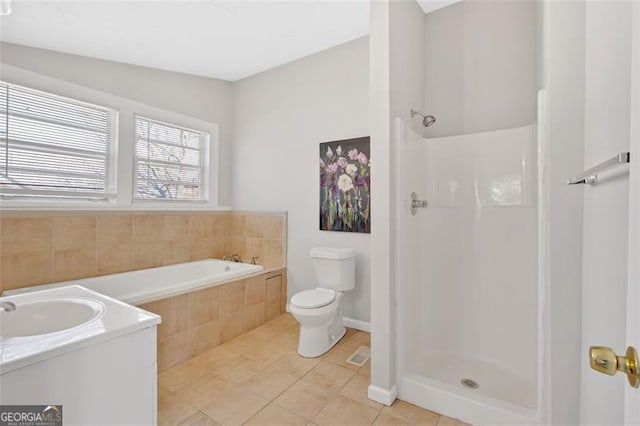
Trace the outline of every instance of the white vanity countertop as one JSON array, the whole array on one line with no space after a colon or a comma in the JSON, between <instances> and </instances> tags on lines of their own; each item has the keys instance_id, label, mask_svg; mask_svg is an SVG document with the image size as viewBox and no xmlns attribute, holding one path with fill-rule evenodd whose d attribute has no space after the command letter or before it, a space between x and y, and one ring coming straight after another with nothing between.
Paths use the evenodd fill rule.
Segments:
<instances>
[{"instance_id":1,"label":"white vanity countertop","mask_svg":"<svg viewBox=\"0 0 640 426\"><path fill-rule=\"evenodd\" d=\"M157 315L77 285L73 285L0 298L0 302L12 302L17 306L14 312L0 312L0 375L55 356L92 345L159 324L162 319ZM87 301L87 305L104 307L105 308L90 321L73 327L50 333L30 336L6 337L3 330L7 330L8 316L13 315L21 310L21 304L26 310L29 303L53 301L78 301L78 299Z\"/></svg>"}]
</instances>

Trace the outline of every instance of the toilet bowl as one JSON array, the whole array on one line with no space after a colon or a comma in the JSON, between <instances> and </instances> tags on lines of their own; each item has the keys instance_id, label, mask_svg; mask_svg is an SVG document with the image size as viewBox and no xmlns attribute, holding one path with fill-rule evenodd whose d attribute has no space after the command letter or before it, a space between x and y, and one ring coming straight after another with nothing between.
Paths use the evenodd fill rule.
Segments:
<instances>
[{"instance_id":1,"label":"toilet bowl","mask_svg":"<svg viewBox=\"0 0 640 426\"><path fill-rule=\"evenodd\" d=\"M346 331L342 321L341 309L340 302L343 296L342 294L334 291L330 301L326 302L329 296L325 296L317 299L316 303L309 303L314 297L309 293L318 291L326 293L327 289L318 288L296 294L291 300L290 309L291 313L301 325L298 352L302 357L316 357L325 353L333 347L344 335ZM303 296L305 299L305 303L301 303L295 296ZM304 307L297 306L296 302L303 305Z\"/></svg>"},{"instance_id":2,"label":"toilet bowl","mask_svg":"<svg viewBox=\"0 0 640 426\"><path fill-rule=\"evenodd\" d=\"M291 299L289 307L292 314L300 324L300 334L298 352L302 357L317 357L329 351L344 335L346 330L343 324L341 303L344 293L355 287L355 251L351 249L337 248L316 248L311 251L316 277L317 287L311 290L305 290L294 295Z\"/></svg>"}]
</instances>

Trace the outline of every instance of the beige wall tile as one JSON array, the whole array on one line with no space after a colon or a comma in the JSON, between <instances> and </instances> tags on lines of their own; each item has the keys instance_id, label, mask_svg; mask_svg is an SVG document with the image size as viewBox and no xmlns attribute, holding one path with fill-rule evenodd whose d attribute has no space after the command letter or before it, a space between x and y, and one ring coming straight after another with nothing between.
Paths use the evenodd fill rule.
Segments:
<instances>
[{"instance_id":1,"label":"beige wall tile","mask_svg":"<svg viewBox=\"0 0 640 426\"><path fill-rule=\"evenodd\" d=\"M256 263L262 264L262 260L263 256L262 251L263 242L262 238L248 237L245 240L244 254L245 252L247 260L245 261L249 262L254 257L256 257Z\"/></svg>"},{"instance_id":2,"label":"beige wall tile","mask_svg":"<svg viewBox=\"0 0 640 426\"><path fill-rule=\"evenodd\" d=\"M236 314L226 317L222 317L221 330L221 341L224 342L228 341L242 334L246 331L245 314L244 310Z\"/></svg>"},{"instance_id":3,"label":"beige wall tile","mask_svg":"<svg viewBox=\"0 0 640 426\"><path fill-rule=\"evenodd\" d=\"M221 286L215 286L206 289L193 292L188 295L189 299L189 327L193 328L206 323L216 320L220 317L222 298Z\"/></svg>"},{"instance_id":4,"label":"beige wall tile","mask_svg":"<svg viewBox=\"0 0 640 426\"><path fill-rule=\"evenodd\" d=\"M164 217L161 215L133 215L133 243L141 243L160 242L163 238L163 227Z\"/></svg>"},{"instance_id":5,"label":"beige wall tile","mask_svg":"<svg viewBox=\"0 0 640 426\"><path fill-rule=\"evenodd\" d=\"M54 253L54 264L53 281L64 281L82 278L86 277L95 276L97 272L96 253L96 247L91 248L84 248L64 250L56 250Z\"/></svg>"},{"instance_id":6,"label":"beige wall tile","mask_svg":"<svg viewBox=\"0 0 640 426\"><path fill-rule=\"evenodd\" d=\"M2 286L3 290L13 289L28 286L48 283L52 282L52 269L53 259L51 250L46 251L17 255L3 255L1 260L2 266Z\"/></svg>"},{"instance_id":7,"label":"beige wall tile","mask_svg":"<svg viewBox=\"0 0 640 426\"><path fill-rule=\"evenodd\" d=\"M238 313L244 311L246 299L246 281L238 281L233 283L222 285L222 317L227 317Z\"/></svg>"},{"instance_id":8,"label":"beige wall tile","mask_svg":"<svg viewBox=\"0 0 640 426\"><path fill-rule=\"evenodd\" d=\"M125 244L109 245L98 245L97 250L97 273L100 275L110 274L128 271L133 269L132 247L130 243L123 243Z\"/></svg>"},{"instance_id":9,"label":"beige wall tile","mask_svg":"<svg viewBox=\"0 0 640 426\"><path fill-rule=\"evenodd\" d=\"M283 236L284 216L280 215L270 215L265 217L265 224L263 230L263 238L268 239L278 240L282 240Z\"/></svg>"},{"instance_id":10,"label":"beige wall tile","mask_svg":"<svg viewBox=\"0 0 640 426\"><path fill-rule=\"evenodd\" d=\"M185 361L189 358L189 341L188 332L184 332L158 342L158 371L162 371Z\"/></svg>"},{"instance_id":11,"label":"beige wall tile","mask_svg":"<svg viewBox=\"0 0 640 426\"><path fill-rule=\"evenodd\" d=\"M231 217L230 236L245 236L245 219L246 221L245 215L233 213Z\"/></svg>"},{"instance_id":12,"label":"beige wall tile","mask_svg":"<svg viewBox=\"0 0 640 426\"><path fill-rule=\"evenodd\" d=\"M245 238L241 236L233 236L229 238L229 252L232 254L238 254L246 258L245 249Z\"/></svg>"},{"instance_id":13,"label":"beige wall tile","mask_svg":"<svg viewBox=\"0 0 640 426\"><path fill-rule=\"evenodd\" d=\"M249 278L245 280L246 284L246 305L249 306L265 302L266 290L266 285L264 275L260 275L255 277Z\"/></svg>"},{"instance_id":14,"label":"beige wall tile","mask_svg":"<svg viewBox=\"0 0 640 426\"><path fill-rule=\"evenodd\" d=\"M227 213L223 214L212 215L213 237L221 238L225 238L230 235L231 219L231 215Z\"/></svg>"},{"instance_id":15,"label":"beige wall tile","mask_svg":"<svg viewBox=\"0 0 640 426\"><path fill-rule=\"evenodd\" d=\"M215 347L220 344L221 333L220 326L220 320L215 320L196 327L190 328L189 333L190 358L196 356L206 351Z\"/></svg>"},{"instance_id":16,"label":"beige wall tile","mask_svg":"<svg viewBox=\"0 0 640 426\"><path fill-rule=\"evenodd\" d=\"M171 297L140 306L144 309L162 316L162 321L158 328L158 341L187 331L188 325L188 295L183 295Z\"/></svg>"},{"instance_id":17,"label":"beige wall tile","mask_svg":"<svg viewBox=\"0 0 640 426\"><path fill-rule=\"evenodd\" d=\"M211 255L215 258L220 259L229 254L230 250L229 249L228 238L224 238L214 237L212 243L212 248Z\"/></svg>"},{"instance_id":18,"label":"beige wall tile","mask_svg":"<svg viewBox=\"0 0 640 426\"><path fill-rule=\"evenodd\" d=\"M163 217L163 241L185 241L187 238L189 230L189 217L185 215L168 215Z\"/></svg>"},{"instance_id":19,"label":"beige wall tile","mask_svg":"<svg viewBox=\"0 0 640 426\"><path fill-rule=\"evenodd\" d=\"M169 265L188 262L190 261L190 247L188 241L167 241L163 243L162 265Z\"/></svg>"},{"instance_id":20,"label":"beige wall tile","mask_svg":"<svg viewBox=\"0 0 640 426\"><path fill-rule=\"evenodd\" d=\"M7 255L40 252L51 249L52 245L52 222L51 218L2 218L2 254Z\"/></svg>"},{"instance_id":21,"label":"beige wall tile","mask_svg":"<svg viewBox=\"0 0 640 426\"><path fill-rule=\"evenodd\" d=\"M265 323L266 319L266 312L265 303L260 303L247 307L246 312L246 327L247 331L252 330L256 328Z\"/></svg>"},{"instance_id":22,"label":"beige wall tile","mask_svg":"<svg viewBox=\"0 0 640 426\"><path fill-rule=\"evenodd\" d=\"M264 216L259 214L249 214L245 216L245 230L244 234L246 238L247 237L262 238L263 234L263 228Z\"/></svg>"},{"instance_id":23,"label":"beige wall tile","mask_svg":"<svg viewBox=\"0 0 640 426\"><path fill-rule=\"evenodd\" d=\"M275 267L282 266L284 265L283 248L283 242L280 240L263 239L263 244L263 250L262 250L264 263L266 266Z\"/></svg>"},{"instance_id":24,"label":"beige wall tile","mask_svg":"<svg viewBox=\"0 0 640 426\"><path fill-rule=\"evenodd\" d=\"M198 240L191 240L190 245L190 260L192 261L211 258L213 251L212 246L211 239L200 239Z\"/></svg>"},{"instance_id":25,"label":"beige wall tile","mask_svg":"<svg viewBox=\"0 0 640 426\"><path fill-rule=\"evenodd\" d=\"M65 216L63 217L54 217L52 221L53 227L53 249L58 250L73 249L77 248L92 247L96 247L97 229L97 220L95 216Z\"/></svg>"},{"instance_id":26,"label":"beige wall tile","mask_svg":"<svg viewBox=\"0 0 640 426\"><path fill-rule=\"evenodd\" d=\"M163 244L156 242L147 242L145 243L134 243L132 247L133 261L133 268L137 270L156 267L162 265L163 257Z\"/></svg>"},{"instance_id":27,"label":"beige wall tile","mask_svg":"<svg viewBox=\"0 0 640 426\"><path fill-rule=\"evenodd\" d=\"M132 240L133 217L129 215L102 215L97 217L97 241L99 246L104 245L117 245L130 244Z\"/></svg>"},{"instance_id":28,"label":"beige wall tile","mask_svg":"<svg viewBox=\"0 0 640 426\"><path fill-rule=\"evenodd\" d=\"M213 220L211 215L194 215L189 217L189 238L191 241L202 240L206 240L210 241L213 236Z\"/></svg>"}]
</instances>

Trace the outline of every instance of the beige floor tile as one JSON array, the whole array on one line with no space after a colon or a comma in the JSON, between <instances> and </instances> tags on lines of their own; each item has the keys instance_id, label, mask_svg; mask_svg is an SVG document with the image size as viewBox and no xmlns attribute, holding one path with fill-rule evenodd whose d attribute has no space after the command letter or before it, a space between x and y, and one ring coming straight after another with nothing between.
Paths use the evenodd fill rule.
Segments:
<instances>
[{"instance_id":1,"label":"beige floor tile","mask_svg":"<svg viewBox=\"0 0 640 426\"><path fill-rule=\"evenodd\" d=\"M212 372L210 367L206 367L198 364L190 360L176 366L163 371L158 374L158 383L162 386L170 391L174 391Z\"/></svg>"},{"instance_id":2,"label":"beige floor tile","mask_svg":"<svg viewBox=\"0 0 640 426\"><path fill-rule=\"evenodd\" d=\"M242 356L229 362L224 365L213 370L215 374L226 379L231 382L238 384L243 383L261 373L265 370L266 364L252 360L244 356Z\"/></svg>"},{"instance_id":3,"label":"beige floor tile","mask_svg":"<svg viewBox=\"0 0 640 426\"><path fill-rule=\"evenodd\" d=\"M176 391L175 394L190 405L199 409L222 397L235 387L236 384L226 379L215 374L209 374L194 381Z\"/></svg>"},{"instance_id":4,"label":"beige floor tile","mask_svg":"<svg viewBox=\"0 0 640 426\"><path fill-rule=\"evenodd\" d=\"M347 359L357 351L361 345L352 344L347 339L347 341L331 350L329 354L324 358L330 362L355 371L361 367L347 362Z\"/></svg>"},{"instance_id":5,"label":"beige floor tile","mask_svg":"<svg viewBox=\"0 0 640 426\"><path fill-rule=\"evenodd\" d=\"M269 401L247 390L241 389L236 389L218 398L206 406L202 408L203 412L215 420L224 425L241 425L268 404Z\"/></svg>"},{"instance_id":6,"label":"beige floor tile","mask_svg":"<svg viewBox=\"0 0 640 426\"><path fill-rule=\"evenodd\" d=\"M291 412L310 420L321 410L328 401L331 395L323 388L315 384L303 381L298 381L290 387L277 398L274 401L275 403Z\"/></svg>"},{"instance_id":7,"label":"beige floor tile","mask_svg":"<svg viewBox=\"0 0 640 426\"><path fill-rule=\"evenodd\" d=\"M266 323L246 333L246 335L254 337L261 340L268 340L272 339L279 334L283 332L282 328L275 326L270 323Z\"/></svg>"},{"instance_id":8,"label":"beige floor tile","mask_svg":"<svg viewBox=\"0 0 640 426\"><path fill-rule=\"evenodd\" d=\"M267 365L273 363L286 354L289 350L286 348L276 344L270 342L266 343L263 342L259 345L257 345L250 350L245 353L245 356L250 359L257 362L263 363Z\"/></svg>"},{"instance_id":9,"label":"beige floor tile","mask_svg":"<svg viewBox=\"0 0 640 426\"><path fill-rule=\"evenodd\" d=\"M282 328L288 328L297 324L297 320L290 314L289 313L285 313L276 317L269 321L269 324Z\"/></svg>"},{"instance_id":10,"label":"beige floor tile","mask_svg":"<svg viewBox=\"0 0 640 426\"><path fill-rule=\"evenodd\" d=\"M355 372L341 366L325 361L323 361L308 373L302 380L320 387L325 390L329 394L333 394L340 390L353 376Z\"/></svg>"},{"instance_id":11,"label":"beige floor tile","mask_svg":"<svg viewBox=\"0 0 640 426\"><path fill-rule=\"evenodd\" d=\"M366 376L370 376L371 366L371 359L369 359L358 371L358 373Z\"/></svg>"},{"instance_id":12,"label":"beige floor tile","mask_svg":"<svg viewBox=\"0 0 640 426\"><path fill-rule=\"evenodd\" d=\"M386 414L383 409L379 414L372 425L389 426L412 426L412 424L400 418Z\"/></svg>"},{"instance_id":13,"label":"beige floor tile","mask_svg":"<svg viewBox=\"0 0 640 426\"><path fill-rule=\"evenodd\" d=\"M271 370L284 372L300 378L307 374L312 369L320 363L322 359L316 358L307 358L300 356L296 351L289 351L269 367Z\"/></svg>"},{"instance_id":14,"label":"beige floor tile","mask_svg":"<svg viewBox=\"0 0 640 426\"><path fill-rule=\"evenodd\" d=\"M179 424L181 426L220 426L220 423L219 423L202 413L198 412L189 417Z\"/></svg>"},{"instance_id":15,"label":"beige floor tile","mask_svg":"<svg viewBox=\"0 0 640 426\"><path fill-rule=\"evenodd\" d=\"M230 341L190 359L189 361L202 367L214 369L223 365L242 356L243 351L238 350L235 346L231 345Z\"/></svg>"},{"instance_id":16,"label":"beige floor tile","mask_svg":"<svg viewBox=\"0 0 640 426\"><path fill-rule=\"evenodd\" d=\"M347 343L359 346L365 346L370 347L371 345L370 337L370 333L359 330L355 330L347 339Z\"/></svg>"},{"instance_id":17,"label":"beige floor tile","mask_svg":"<svg viewBox=\"0 0 640 426\"><path fill-rule=\"evenodd\" d=\"M299 342L299 330L292 328L287 328L279 334L274 337L272 341L277 344L291 350L297 350Z\"/></svg>"},{"instance_id":18,"label":"beige floor tile","mask_svg":"<svg viewBox=\"0 0 640 426\"><path fill-rule=\"evenodd\" d=\"M444 416L440 416L438 421L437 426L469 426L468 424L452 418Z\"/></svg>"},{"instance_id":19,"label":"beige floor tile","mask_svg":"<svg viewBox=\"0 0 640 426\"><path fill-rule=\"evenodd\" d=\"M320 426L327 425L371 425L380 411L382 407L373 407L353 400L341 395L337 395L314 417L313 422Z\"/></svg>"},{"instance_id":20,"label":"beige floor tile","mask_svg":"<svg viewBox=\"0 0 640 426\"><path fill-rule=\"evenodd\" d=\"M435 426L437 425L439 414L421 408L409 403L400 400L396 400L391 407L384 407L382 411L383 413L394 416L413 424L417 424Z\"/></svg>"},{"instance_id":21,"label":"beige floor tile","mask_svg":"<svg viewBox=\"0 0 640 426\"><path fill-rule=\"evenodd\" d=\"M186 419L198 411L197 410L184 402L176 395L169 391L161 387L158 387L158 425L175 425Z\"/></svg>"},{"instance_id":22,"label":"beige floor tile","mask_svg":"<svg viewBox=\"0 0 640 426\"><path fill-rule=\"evenodd\" d=\"M266 371L251 378L243 383L242 382L242 387L251 391L269 400L273 400L279 395L296 382L298 378L288 373L272 371Z\"/></svg>"},{"instance_id":23,"label":"beige floor tile","mask_svg":"<svg viewBox=\"0 0 640 426\"><path fill-rule=\"evenodd\" d=\"M383 405L369 399L368 396L368 388L370 384L370 378L367 376L359 374L355 374L347 384L341 389L339 393L356 401L375 408L381 409Z\"/></svg>"},{"instance_id":24,"label":"beige floor tile","mask_svg":"<svg viewBox=\"0 0 640 426\"><path fill-rule=\"evenodd\" d=\"M291 425L293 426L298 425L305 426L308 422L305 418L290 412L283 408L273 403L271 403L265 407L250 419L245 425L268 425L279 426L281 425L286 426Z\"/></svg>"}]
</instances>

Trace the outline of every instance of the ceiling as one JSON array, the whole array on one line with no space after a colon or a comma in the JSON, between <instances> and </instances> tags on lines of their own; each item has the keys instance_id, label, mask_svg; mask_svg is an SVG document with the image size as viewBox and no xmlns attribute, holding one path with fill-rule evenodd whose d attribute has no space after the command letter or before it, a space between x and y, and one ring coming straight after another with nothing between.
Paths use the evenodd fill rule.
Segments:
<instances>
[{"instance_id":1,"label":"ceiling","mask_svg":"<svg viewBox=\"0 0 640 426\"><path fill-rule=\"evenodd\" d=\"M369 0L119 0L103 1L97 0L53 1L14 0L11 15L0 17L0 37L2 41L84 56L232 81L240 79L369 34ZM431 0L420 0L425 13L447 5L453 1Z\"/></svg>"}]
</instances>

